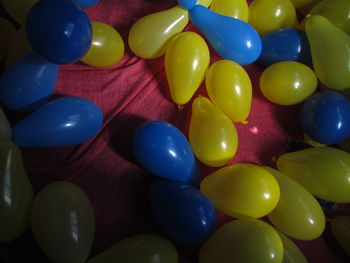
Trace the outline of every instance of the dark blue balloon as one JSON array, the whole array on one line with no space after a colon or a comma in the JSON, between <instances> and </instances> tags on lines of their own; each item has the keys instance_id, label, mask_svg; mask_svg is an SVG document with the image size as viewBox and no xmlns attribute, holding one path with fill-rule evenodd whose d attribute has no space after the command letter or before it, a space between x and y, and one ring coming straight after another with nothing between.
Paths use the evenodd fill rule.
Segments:
<instances>
[{"instance_id":1,"label":"dark blue balloon","mask_svg":"<svg viewBox=\"0 0 350 263\"><path fill-rule=\"evenodd\" d=\"M268 66L278 62L287 61L296 61L308 65L310 65L312 61L311 58L311 52L309 42L305 32L297 29L288 28L286 29L280 29L264 35L262 37L262 51L260 56L257 62L263 65Z\"/></svg>"},{"instance_id":2,"label":"dark blue balloon","mask_svg":"<svg viewBox=\"0 0 350 263\"><path fill-rule=\"evenodd\" d=\"M97 4L100 1L98 0L71 0L76 3L81 7L84 8L88 8L93 6Z\"/></svg>"},{"instance_id":3,"label":"dark blue balloon","mask_svg":"<svg viewBox=\"0 0 350 263\"><path fill-rule=\"evenodd\" d=\"M183 8L187 10L190 10L195 7L195 6L197 2L197 0L177 0L178 4Z\"/></svg>"},{"instance_id":4,"label":"dark blue balloon","mask_svg":"<svg viewBox=\"0 0 350 263\"><path fill-rule=\"evenodd\" d=\"M256 61L260 57L262 45L260 36L252 26L241 20L218 14L201 5L196 5L190 12L190 17L191 21L206 37L217 53L224 59L231 60L242 65L250 64Z\"/></svg>"},{"instance_id":5,"label":"dark blue balloon","mask_svg":"<svg viewBox=\"0 0 350 263\"><path fill-rule=\"evenodd\" d=\"M195 185L198 185L200 177L193 153L189 144L185 136L174 126L166 122L156 121L151 121L143 124L139 127L134 135L133 141L135 154L140 163L151 172L163 178Z\"/></svg>"},{"instance_id":6,"label":"dark blue balloon","mask_svg":"<svg viewBox=\"0 0 350 263\"><path fill-rule=\"evenodd\" d=\"M350 101L344 96L334 91L323 91L318 93L317 93L307 99L303 106L300 117L301 119L301 124L306 135L307 135L314 141L325 144L335 144L347 138L350 134Z\"/></svg>"},{"instance_id":7,"label":"dark blue balloon","mask_svg":"<svg viewBox=\"0 0 350 263\"><path fill-rule=\"evenodd\" d=\"M103 122L103 115L99 107L91 101L77 97L65 97L63 98L56 99L44 105L14 126L12 130L13 135L12 139L18 146L27 147L55 147L75 145L83 143L97 134L101 127Z\"/></svg>"},{"instance_id":8,"label":"dark blue balloon","mask_svg":"<svg viewBox=\"0 0 350 263\"><path fill-rule=\"evenodd\" d=\"M27 37L34 51L56 64L68 64L76 61L82 58L88 51L92 41L92 29L90 21L88 17L76 4L69 0L41 0L36 4L34 5L28 15L26 23L26 29Z\"/></svg>"},{"instance_id":9,"label":"dark blue balloon","mask_svg":"<svg viewBox=\"0 0 350 263\"><path fill-rule=\"evenodd\" d=\"M52 94L56 85L59 66L50 62L34 52L18 60L7 69L6 69L0 79L0 98L2 103L9 108L16 111L32 111L45 103Z\"/></svg>"},{"instance_id":10,"label":"dark blue balloon","mask_svg":"<svg viewBox=\"0 0 350 263\"><path fill-rule=\"evenodd\" d=\"M204 241L211 236L216 226L216 213L215 208L209 199L199 190L191 186L179 182L161 181L157 181L151 186L150 193L150 199L151 205L155 219L167 235L176 240L186 244L196 244Z\"/></svg>"}]
</instances>

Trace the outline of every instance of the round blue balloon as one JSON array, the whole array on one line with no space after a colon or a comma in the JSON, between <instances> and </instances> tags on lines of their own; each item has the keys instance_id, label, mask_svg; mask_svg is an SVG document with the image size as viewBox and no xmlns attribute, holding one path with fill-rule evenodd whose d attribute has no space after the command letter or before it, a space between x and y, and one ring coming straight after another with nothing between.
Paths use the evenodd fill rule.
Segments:
<instances>
[{"instance_id":1,"label":"round blue balloon","mask_svg":"<svg viewBox=\"0 0 350 263\"><path fill-rule=\"evenodd\" d=\"M79 60L88 52L92 39L92 29L90 21L88 17L76 4L69 0L41 0L36 4L35 4L29 13L26 22L26 29L27 37L34 51L56 64L68 64Z\"/></svg>"},{"instance_id":2,"label":"round blue balloon","mask_svg":"<svg viewBox=\"0 0 350 263\"><path fill-rule=\"evenodd\" d=\"M244 65L250 64L256 61L259 57L261 53L262 45L261 39L257 31L249 24L241 20L218 14L201 5L196 5L190 12L190 17L191 21L206 37L217 53L224 59L231 60L239 64Z\"/></svg>"},{"instance_id":3,"label":"round blue balloon","mask_svg":"<svg viewBox=\"0 0 350 263\"><path fill-rule=\"evenodd\" d=\"M308 98L304 104L300 114L301 124L304 131L311 139L317 142L325 144L335 144L347 138L350 134L350 101L344 96L334 91L322 91Z\"/></svg>"},{"instance_id":4,"label":"round blue balloon","mask_svg":"<svg viewBox=\"0 0 350 263\"><path fill-rule=\"evenodd\" d=\"M31 111L46 103L49 98L52 94L56 85L59 68L57 64L54 64L33 52L28 55L20 59L10 66L3 74L0 79L0 98L2 103L9 108L16 111Z\"/></svg>"},{"instance_id":5,"label":"round blue balloon","mask_svg":"<svg viewBox=\"0 0 350 263\"><path fill-rule=\"evenodd\" d=\"M79 6L83 8L87 8L91 7L95 5L100 1L98 0L71 0L74 2L79 5Z\"/></svg>"},{"instance_id":6,"label":"round blue balloon","mask_svg":"<svg viewBox=\"0 0 350 263\"><path fill-rule=\"evenodd\" d=\"M91 101L77 97L64 97L49 102L15 125L12 130L13 135L12 139L18 146L27 147L55 147L75 145L83 143L97 134L101 127L103 122L103 115L99 107Z\"/></svg>"},{"instance_id":7,"label":"round blue balloon","mask_svg":"<svg viewBox=\"0 0 350 263\"><path fill-rule=\"evenodd\" d=\"M197 2L197 0L177 0L178 4L183 8L187 10L190 10L194 8Z\"/></svg>"},{"instance_id":8,"label":"round blue balloon","mask_svg":"<svg viewBox=\"0 0 350 263\"><path fill-rule=\"evenodd\" d=\"M278 62L287 61L296 61L308 65L310 65L312 61L311 58L311 52L309 42L305 32L297 29L288 28L286 29L280 29L269 33L262 36L262 51L260 56L257 62L263 65L268 66Z\"/></svg>"},{"instance_id":9,"label":"round blue balloon","mask_svg":"<svg viewBox=\"0 0 350 263\"><path fill-rule=\"evenodd\" d=\"M199 173L192 150L185 136L174 126L166 122L158 121L151 121L143 124L139 127L134 135L133 141L135 154L140 163L149 171L163 178L195 185L198 185L200 176Z\"/></svg>"},{"instance_id":10,"label":"round blue balloon","mask_svg":"<svg viewBox=\"0 0 350 263\"><path fill-rule=\"evenodd\" d=\"M216 213L214 205L211 202L202 192L192 186L177 182L163 181L157 181L151 186L150 193L150 199L151 205L155 219L167 235L176 240L186 244L195 244L203 242L212 234L216 226Z\"/></svg>"}]
</instances>

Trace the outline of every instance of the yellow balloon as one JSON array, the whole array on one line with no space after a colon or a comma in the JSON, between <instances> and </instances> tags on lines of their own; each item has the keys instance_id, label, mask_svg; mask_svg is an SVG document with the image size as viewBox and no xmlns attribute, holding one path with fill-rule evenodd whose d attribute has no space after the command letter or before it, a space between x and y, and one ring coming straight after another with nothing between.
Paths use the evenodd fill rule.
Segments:
<instances>
[{"instance_id":1,"label":"yellow balloon","mask_svg":"<svg viewBox=\"0 0 350 263\"><path fill-rule=\"evenodd\" d=\"M318 197L325 200L338 203L346 203L350 202L350 154L339 149L327 147L320 147L318 148L312 148L300 151L285 154L279 157L277 164L279 170L290 177L295 180L307 189L309 192Z\"/></svg>"},{"instance_id":2,"label":"yellow balloon","mask_svg":"<svg viewBox=\"0 0 350 263\"><path fill-rule=\"evenodd\" d=\"M146 16L138 20L132 27L129 33L128 39L129 45L133 53L141 58L150 59L159 57L165 54L168 45L172 38L181 32L189 22L189 15L188 11L177 6L170 9L154 13Z\"/></svg>"},{"instance_id":3,"label":"yellow balloon","mask_svg":"<svg viewBox=\"0 0 350 263\"><path fill-rule=\"evenodd\" d=\"M200 161L209 166L218 167L225 165L233 158L237 150L238 142L238 137L236 129L232 122L222 111L218 109L205 97L199 96L193 101L192 108L192 113L189 130L189 141L195 155Z\"/></svg>"},{"instance_id":4,"label":"yellow balloon","mask_svg":"<svg viewBox=\"0 0 350 263\"><path fill-rule=\"evenodd\" d=\"M30 10L34 4L38 2L38 0L0 0L3 5L3 6L10 16L20 24L23 25L25 24L26 18Z\"/></svg>"},{"instance_id":5,"label":"yellow balloon","mask_svg":"<svg viewBox=\"0 0 350 263\"><path fill-rule=\"evenodd\" d=\"M260 218L270 213L276 206L280 197L280 188L275 178L266 170L261 167L251 164L237 164L235 165L227 166L218 170L204 178L200 185L200 189L213 203L218 209L231 216L236 218L247 217Z\"/></svg>"},{"instance_id":6,"label":"yellow balloon","mask_svg":"<svg viewBox=\"0 0 350 263\"><path fill-rule=\"evenodd\" d=\"M301 8L311 3L312 3L313 0L290 0L293 4L295 7L296 8Z\"/></svg>"},{"instance_id":7,"label":"yellow balloon","mask_svg":"<svg viewBox=\"0 0 350 263\"><path fill-rule=\"evenodd\" d=\"M165 59L165 69L172 99L176 104L181 105L186 104L191 99L203 80L210 61L210 55L208 47L204 39L196 33L192 32L184 32L175 37L171 42L166 52Z\"/></svg>"},{"instance_id":8,"label":"yellow balloon","mask_svg":"<svg viewBox=\"0 0 350 263\"><path fill-rule=\"evenodd\" d=\"M334 236L337 240L338 242L343 248L350 257L350 216L339 216L332 219L331 224L331 230Z\"/></svg>"},{"instance_id":9,"label":"yellow balloon","mask_svg":"<svg viewBox=\"0 0 350 263\"><path fill-rule=\"evenodd\" d=\"M312 0L310 3L300 8L298 8L298 10L301 14L306 15L307 15L310 10L317 4L323 0Z\"/></svg>"},{"instance_id":10,"label":"yellow balloon","mask_svg":"<svg viewBox=\"0 0 350 263\"><path fill-rule=\"evenodd\" d=\"M275 177L280 187L280 198L279 202L273 211L267 215L269 220L281 231L291 237L302 240L312 240L318 238L323 232L325 228L325 217L322 208L318 202L305 188L289 177L270 167L263 167Z\"/></svg>"},{"instance_id":11,"label":"yellow balloon","mask_svg":"<svg viewBox=\"0 0 350 263\"><path fill-rule=\"evenodd\" d=\"M221 60L211 65L206 76L206 88L209 96L213 103L227 115L232 121L244 123L250 112L252 97L252 85L249 76L243 67L233 61L225 60Z\"/></svg>"},{"instance_id":12,"label":"yellow balloon","mask_svg":"<svg viewBox=\"0 0 350 263\"><path fill-rule=\"evenodd\" d=\"M86 64L97 67L106 67L114 65L120 61L124 54L124 43L122 38L117 30L110 26L106 24L99 22L93 21L92 26L93 36L92 43L87 53L87 54L80 60Z\"/></svg>"},{"instance_id":13,"label":"yellow balloon","mask_svg":"<svg viewBox=\"0 0 350 263\"><path fill-rule=\"evenodd\" d=\"M305 27L308 38L310 43L313 66L316 74L320 81L329 88L339 90L343 90L350 87L350 69L349 65L350 57L350 36L326 19L326 18L319 15L312 15L307 21Z\"/></svg>"},{"instance_id":14,"label":"yellow balloon","mask_svg":"<svg viewBox=\"0 0 350 263\"><path fill-rule=\"evenodd\" d=\"M281 239L274 229L268 224L260 220L247 218L232 221L220 227L205 243L200 250L199 255L199 263L281 263L283 259L283 247Z\"/></svg>"},{"instance_id":15,"label":"yellow balloon","mask_svg":"<svg viewBox=\"0 0 350 263\"><path fill-rule=\"evenodd\" d=\"M260 79L260 89L265 97L270 101L276 104L283 105L292 105L300 103L304 101L316 91L318 82L317 78L314 72L307 66L298 62L286 61L273 64L266 69L264 71Z\"/></svg>"},{"instance_id":16,"label":"yellow balloon","mask_svg":"<svg viewBox=\"0 0 350 263\"><path fill-rule=\"evenodd\" d=\"M261 34L265 34L281 28L289 28L296 24L296 11L294 5L288 0L253 0L249 6L249 23Z\"/></svg>"},{"instance_id":17,"label":"yellow balloon","mask_svg":"<svg viewBox=\"0 0 350 263\"><path fill-rule=\"evenodd\" d=\"M207 7L211 5L212 1L213 0L198 0L196 4L198 5L202 5Z\"/></svg>"},{"instance_id":18,"label":"yellow balloon","mask_svg":"<svg viewBox=\"0 0 350 263\"><path fill-rule=\"evenodd\" d=\"M279 235L282 241L283 246L284 250L284 255L282 263L308 263L307 259L305 257L298 247L294 244L292 240L291 240L285 235L281 232L276 229L275 228L276 231Z\"/></svg>"},{"instance_id":19,"label":"yellow balloon","mask_svg":"<svg viewBox=\"0 0 350 263\"><path fill-rule=\"evenodd\" d=\"M0 62L2 62L6 57L11 46L13 42L14 35L16 34L16 29L12 23L6 19L2 17L0 17Z\"/></svg>"},{"instance_id":20,"label":"yellow balloon","mask_svg":"<svg viewBox=\"0 0 350 263\"><path fill-rule=\"evenodd\" d=\"M15 34L7 56L6 59L5 63L5 67L7 68L19 59L33 51L32 50L31 46L26 37L25 27L21 27Z\"/></svg>"},{"instance_id":21,"label":"yellow balloon","mask_svg":"<svg viewBox=\"0 0 350 263\"><path fill-rule=\"evenodd\" d=\"M229 16L243 21L248 22L249 15L249 11L247 1L245 0L213 0L211 5L210 8L211 10L222 15Z\"/></svg>"},{"instance_id":22,"label":"yellow balloon","mask_svg":"<svg viewBox=\"0 0 350 263\"><path fill-rule=\"evenodd\" d=\"M349 153L350 153L350 137L349 137L343 141L339 143L340 148L345 151Z\"/></svg>"}]
</instances>

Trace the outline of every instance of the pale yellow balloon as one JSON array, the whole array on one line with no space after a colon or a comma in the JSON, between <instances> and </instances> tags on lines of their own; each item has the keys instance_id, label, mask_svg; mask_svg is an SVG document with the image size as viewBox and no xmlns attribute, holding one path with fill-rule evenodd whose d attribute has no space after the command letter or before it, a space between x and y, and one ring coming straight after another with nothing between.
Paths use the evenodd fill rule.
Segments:
<instances>
[{"instance_id":1,"label":"pale yellow balloon","mask_svg":"<svg viewBox=\"0 0 350 263\"><path fill-rule=\"evenodd\" d=\"M3 6L10 16L20 24L23 25L25 24L26 18L30 10L34 4L38 2L38 0L1 0Z\"/></svg>"},{"instance_id":2,"label":"pale yellow balloon","mask_svg":"<svg viewBox=\"0 0 350 263\"><path fill-rule=\"evenodd\" d=\"M5 67L7 68L19 59L33 51L32 50L31 46L26 37L25 27L21 27L15 34L7 56L6 59L5 63Z\"/></svg>"},{"instance_id":3,"label":"pale yellow balloon","mask_svg":"<svg viewBox=\"0 0 350 263\"><path fill-rule=\"evenodd\" d=\"M14 36L16 33L16 29L12 23L6 19L2 17L0 17L0 62L1 62L5 59L12 44Z\"/></svg>"},{"instance_id":4,"label":"pale yellow balloon","mask_svg":"<svg viewBox=\"0 0 350 263\"><path fill-rule=\"evenodd\" d=\"M285 235L281 232L279 230L275 229L275 230L279 235L282 241L283 246L284 250L283 260L282 263L308 263L308 262L304 255L300 250L293 242L292 240L291 240Z\"/></svg>"},{"instance_id":5,"label":"pale yellow balloon","mask_svg":"<svg viewBox=\"0 0 350 263\"><path fill-rule=\"evenodd\" d=\"M211 5L210 8L211 10L222 15L229 16L243 21L248 22L249 14L249 10L248 5L246 0L213 0Z\"/></svg>"},{"instance_id":6,"label":"pale yellow balloon","mask_svg":"<svg viewBox=\"0 0 350 263\"><path fill-rule=\"evenodd\" d=\"M211 5L212 1L213 0L198 0L197 3L197 5L202 5L208 7Z\"/></svg>"},{"instance_id":7,"label":"pale yellow balloon","mask_svg":"<svg viewBox=\"0 0 350 263\"><path fill-rule=\"evenodd\" d=\"M189 15L188 11L178 6L177 6L170 9L150 14L138 20L132 27L129 33L128 39L129 45L133 53L141 58L150 59L159 57L165 54L168 45L174 36L175 36L181 32L189 22Z\"/></svg>"}]
</instances>

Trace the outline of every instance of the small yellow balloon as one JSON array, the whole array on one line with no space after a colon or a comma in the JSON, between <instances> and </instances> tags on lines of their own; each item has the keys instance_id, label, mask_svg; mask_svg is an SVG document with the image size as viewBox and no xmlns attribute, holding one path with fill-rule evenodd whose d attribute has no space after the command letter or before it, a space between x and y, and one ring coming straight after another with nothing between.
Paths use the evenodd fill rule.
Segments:
<instances>
[{"instance_id":1,"label":"small yellow balloon","mask_svg":"<svg viewBox=\"0 0 350 263\"><path fill-rule=\"evenodd\" d=\"M338 242L343 248L350 257L350 216L339 216L332 219L331 224L331 230L334 236L337 240Z\"/></svg>"},{"instance_id":2,"label":"small yellow balloon","mask_svg":"<svg viewBox=\"0 0 350 263\"><path fill-rule=\"evenodd\" d=\"M213 0L211 5L210 8L211 10L222 15L229 16L243 21L248 22L249 14L249 10L248 5L246 0Z\"/></svg>"},{"instance_id":3,"label":"small yellow balloon","mask_svg":"<svg viewBox=\"0 0 350 263\"><path fill-rule=\"evenodd\" d=\"M310 44L313 66L316 74L320 81L329 88L337 90L342 90L350 88L350 69L349 65L350 57L350 36L326 19L326 18L319 15L313 15L308 18L305 27Z\"/></svg>"},{"instance_id":4,"label":"small yellow balloon","mask_svg":"<svg viewBox=\"0 0 350 263\"><path fill-rule=\"evenodd\" d=\"M306 6L314 1L315 0L290 0L293 4L295 7L296 8L301 8L305 6Z\"/></svg>"},{"instance_id":5,"label":"small yellow balloon","mask_svg":"<svg viewBox=\"0 0 350 263\"><path fill-rule=\"evenodd\" d=\"M238 142L238 137L236 129L232 122L222 111L218 109L205 97L199 96L193 101L192 108L192 113L189 130L189 141L195 155L200 161L209 166L218 167L225 165L233 158L237 150Z\"/></svg>"},{"instance_id":6,"label":"small yellow balloon","mask_svg":"<svg viewBox=\"0 0 350 263\"><path fill-rule=\"evenodd\" d=\"M198 0L196 4L198 5L202 5L207 7L211 5L212 1L213 0Z\"/></svg>"},{"instance_id":7,"label":"small yellow balloon","mask_svg":"<svg viewBox=\"0 0 350 263\"><path fill-rule=\"evenodd\" d=\"M20 24L25 25L26 18L30 10L34 4L38 2L38 0L0 0L3 5L3 6L10 16Z\"/></svg>"},{"instance_id":8,"label":"small yellow balloon","mask_svg":"<svg viewBox=\"0 0 350 263\"><path fill-rule=\"evenodd\" d=\"M284 250L284 255L282 263L308 263L307 259L305 257L298 247L294 244L292 240L291 240L285 235L281 232L276 229L275 228L276 231L279 235L282 241L283 246Z\"/></svg>"},{"instance_id":9,"label":"small yellow balloon","mask_svg":"<svg viewBox=\"0 0 350 263\"><path fill-rule=\"evenodd\" d=\"M221 60L211 65L206 76L206 88L209 96L213 103L227 115L232 121L244 123L249 115L252 101L252 85L249 76L242 66L232 61L226 60Z\"/></svg>"},{"instance_id":10,"label":"small yellow balloon","mask_svg":"<svg viewBox=\"0 0 350 263\"><path fill-rule=\"evenodd\" d=\"M188 11L177 6L170 9L154 13L146 16L138 20L132 27L129 33L128 39L129 45L133 53L141 58L150 59L159 57L165 54L168 45L172 38L181 32L189 22L189 15Z\"/></svg>"},{"instance_id":11,"label":"small yellow balloon","mask_svg":"<svg viewBox=\"0 0 350 263\"><path fill-rule=\"evenodd\" d=\"M249 23L262 35L273 31L278 29L285 28L289 28L296 24L296 11L294 5L288 0L253 0L249 6Z\"/></svg>"},{"instance_id":12,"label":"small yellow balloon","mask_svg":"<svg viewBox=\"0 0 350 263\"><path fill-rule=\"evenodd\" d=\"M92 21L92 28L93 36L92 43L87 53L87 54L80 60L86 64L97 67L106 67L114 65L120 61L124 54L124 43L122 38L117 30L110 26L106 24L100 22Z\"/></svg>"},{"instance_id":13,"label":"small yellow balloon","mask_svg":"<svg viewBox=\"0 0 350 263\"><path fill-rule=\"evenodd\" d=\"M191 99L203 80L210 61L210 55L208 47L204 39L196 33L192 32L184 32L175 37L171 42L166 52L165 59L165 68L172 99L176 104L181 105L186 104Z\"/></svg>"},{"instance_id":14,"label":"small yellow balloon","mask_svg":"<svg viewBox=\"0 0 350 263\"><path fill-rule=\"evenodd\" d=\"M265 97L270 101L276 104L283 105L292 105L300 103L304 101L316 91L318 82L315 73L307 66L298 62L286 61L282 62L279 62L272 65L265 69L260 79L260 89Z\"/></svg>"},{"instance_id":15,"label":"small yellow balloon","mask_svg":"<svg viewBox=\"0 0 350 263\"><path fill-rule=\"evenodd\" d=\"M258 166L250 164L237 164L222 168L209 175L203 179L200 185L201 190L213 203L218 209L231 216L236 218L247 217L260 218L270 213L276 206L280 197L280 188L275 178L266 170Z\"/></svg>"},{"instance_id":16,"label":"small yellow balloon","mask_svg":"<svg viewBox=\"0 0 350 263\"><path fill-rule=\"evenodd\" d=\"M272 212L268 214L269 220L281 231L291 237L302 240L312 240L318 238L323 232L325 228L325 217L322 208L318 202L305 188L289 177L270 167L263 167L275 177L280 187L280 198L279 202Z\"/></svg>"},{"instance_id":17,"label":"small yellow balloon","mask_svg":"<svg viewBox=\"0 0 350 263\"><path fill-rule=\"evenodd\" d=\"M6 57L13 42L14 35L16 34L16 29L12 23L6 19L1 17L0 18L0 62L2 62Z\"/></svg>"},{"instance_id":18,"label":"small yellow balloon","mask_svg":"<svg viewBox=\"0 0 350 263\"><path fill-rule=\"evenodd\" d=\"M21 27L15 34L13 39L12 44L9 49L8 55L7 55L5 63L5 67L7 68L19 59L32 52L32 49L30 44L27 39L25 29L25 27Z\"/></svg>"}]
</instances>

